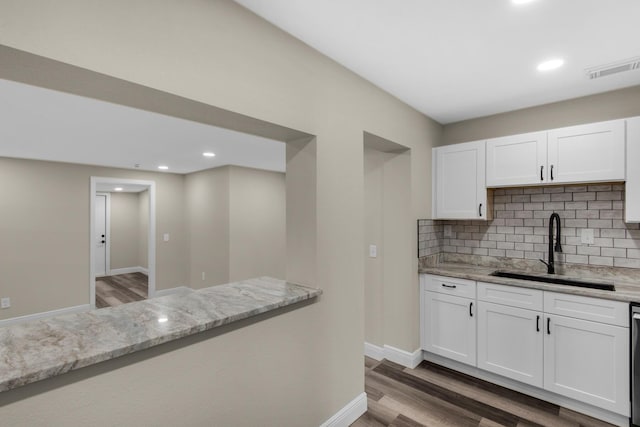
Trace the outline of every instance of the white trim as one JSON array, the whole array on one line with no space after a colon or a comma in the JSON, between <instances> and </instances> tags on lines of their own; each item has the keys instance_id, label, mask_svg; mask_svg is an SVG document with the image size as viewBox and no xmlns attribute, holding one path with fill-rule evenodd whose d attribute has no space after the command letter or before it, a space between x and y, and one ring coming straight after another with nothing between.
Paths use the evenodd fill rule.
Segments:
<instances>
[{"instance_id":1,"label":"white trim","mask_svg":"<svg viewBox=\"0 0 640 427\"><path fill-rule=\"evenodd\" d=\"M142 273L146 275L148 275L148 269L145 268L140 266L135 266L137 267L128 267L124 268L112 269L110 270L110 274L111 276L116 275L134 273Z\"/></svg>"},{"instance_id":2,"label":"white trim","mask_svg":"<svg viewBox=\"0 0 640 427\"><path fill-rule=\"evenodd\" d=\"M90 203L89 238L89 261L90 259L89 273L90 307L95 309L95 268L94 264L95 248L95 238L94 234L95 228L95 197L97 184L114 184L112 185L125 184L144 185L149 187L149 200L148 249L148 294L150 299L156 296L156 270L155 266L156 258L156 185L155 181L140 180L105 177L98 177L92 176L90 179L90 195L89 199Z\"/></svg>"},{"instance_id":3,"label":"white trim","mask_svg":"<svg viewBox=\"0 0 640 427\"><path fill-rule=\"evenodd\" d=\"M3 320L0 320L0 327L1 327L42 319L67 314L77 313L84 312L91 310L91 306L88 304L73 306L55 310L37 313L32 314L23 316L15 317Z\"/></svg>"},{"instance_id":4,"label":"white trim","mask_svg":"<svg viewBox=\"0 0 640 427\"><path fill-rule=\"evenodd\" d=\"M384 351L385 359L390 361L412 369L418 366L423 359L422 350L419 349L411 353L388 345L384 345Z\"/></svg>"},{"instance_id":5,"label":"white trim","mask_svg":"<svg viewBox=\"0 0 640 427\"><path fill-rule=\"evenodd\" d=\"M111 275L110 267L111 239L111 194L107 192L97 192L96 190L95 196L105 196L105 236L106 234L105 243L105 275ZM94 228L92 232L95 232L95 228Z\"/></svg>"},{"instance_id":6,"label":"white trim","mask_svg":"<svg viewBox=\"0 0 640 427\"><path fill-rule=\"evenodd\" d=\"M386 359L390 361L412 369L419 365L423 358L422 350L419 349L411 353L388 345L385 345L381 347L370 343L364 342L364 355L379 361L379 360Z\"/></svg>"},{"instance_id":7,"label":"white trim","mask_svg":"<svg viewBox=\"0 0 640 427\"><path fill-rule=\"evenodd\" d=\"M423 351L423 359L433 362L437 364L463 373L522 393L575 411L610 423L619 426L627 427L629 424L629 417L608 411L597 407L526 384L468 365L431 353Z\"/></svg>"},{"instance_id":8,"label":"white trim","mask_svg":"<svg viewBox=\"0 0 640 427\"><path fill-rule=\"evenodd\" d=\"M178 286L176 287L167 289L157 290L155 296L158 297L175 294L180 293L187 291L192 291L192 289L186 286Z\"/></svg>"},{"instance_id":9,"label":"white trim","mask_svg":"<svg viewBox=\"0 0 640 427\"><path fill-rule=\"evenodd\" d=\"M320 426L321 427L348 427L367 411L367 395L363 392L351 401Z\"/></svg>"},{"instance_id":10,"label":"white trim","mask_svg":"<svg viewBox=\"0 0 640 427\"><path fill-rule=\"evenodd\" d=\"M368 357L372 358L378 361L384 359L384 348L367 342L365 342L364 345L364 355Z\"/></svg>"}]
</instances>

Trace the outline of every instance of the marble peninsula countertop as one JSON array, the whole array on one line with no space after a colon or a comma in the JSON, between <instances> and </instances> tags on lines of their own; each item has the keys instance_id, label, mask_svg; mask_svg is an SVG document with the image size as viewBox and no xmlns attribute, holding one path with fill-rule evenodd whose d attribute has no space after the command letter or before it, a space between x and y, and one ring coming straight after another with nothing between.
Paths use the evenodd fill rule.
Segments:
<instances>
[{"instance_id":1,"label":"marble peninsula countertop","mask_svg":"<svg viewBox=\"0 0 640 427\"><path fill-rule=\"evenodd\" d=\"M314 298L322 294L321 290L267 277L253 279L135 302L115 307L33 321L0 328L0 392L8 390L94 364L211 329L266 312Z\"/></svg>"},{"instance_id":2,"label":"marble peninsula countertop","mask_svg":"<svg viewBox=\"0 0 640 427\"><path fill-rule=\"evenodd\" d=\"M530 273L532 272L499 267L468 264L462 263L445 262L426 267L419 268L419 273L466 279L484 282L544 290L627 302L640 302L640 281L635 281L617 272L614 268L600 268L601 275L597 271L588 275L583 272L572 271L573 273L554 275L558 277L582 280L588 279L598 283L613 284L616 290L611 291L548 283L492 276L490 274L496 270L511 271L517 273Z\"/></svg>"}]
</instances>

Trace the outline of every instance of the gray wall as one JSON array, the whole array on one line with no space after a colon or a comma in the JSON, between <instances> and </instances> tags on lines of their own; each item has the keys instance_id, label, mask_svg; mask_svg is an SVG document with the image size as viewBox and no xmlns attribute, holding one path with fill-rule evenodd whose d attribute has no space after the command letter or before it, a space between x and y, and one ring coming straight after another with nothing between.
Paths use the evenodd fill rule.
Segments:
<instances>
[{"instance_id":1,"label":"gray wall","mask_svg":"<svg viewBox=\"0 0 640 427\"><path fill-rule=\"evenodd\" d=\"M288 256L287 277L321 288L325 292L317 304L211 340L157 360L149 359L120 371L99 372L93 368L91 380L68 387L49 389L46 381L32 388L33 394L2 408L14 420L37 413L57 411L47 420L49 424L84 425L83 419L113 421L120 408L127 407L129 424L250 425L319 425L365 390L361 351L364 340L364 318L363 207L363 130L409 147L410 195L406 215L413 223L430 212L430 175L431 147L440 137L441 126L231 1L111 1L66 0L54 3L1 2L0 15L5 17L0 43L24 51L156 89L216 107L317 136L311 146L313 166L292 174L287 166L287 238ZM388 336L396 337L395 346L413 352L419 345L416 297L418 288L416 234L408 233L400 237L410 255L397 278L393 307L414 307L386 325ZM79 91L100 89L88 79L60 79L58 84ZM112 391L124 380L128 387L117 394ZM42 71L31 69L19 77L25 79ZM289 162L297 161L287 147ZM157 97L157 105L172 97ZM313 195L311 206L305 202L308 194ZM218 380L213 373L225 371ZM291 251L292 244L304 249ZM46 81L53 82L49 72Z\"/></svg>"},{"instance_id":2,"label":"gray wall","mask_svg":"<svg viewBox=\"0 0 640 427\"><path fill-rule=\"evenodd\" d=\"M111 201L110 222L111 228L110 245L111 249L110 256L110 269L116 269L143 266L139 263L141 227L141 217L139 197L139 193L132 193L112 192L110 197Z\"/></svg>"},{"instance_id":3,"label":"gray wall","mask_svg":"<svg viewBox=\"0 0 640 427\"><path fill-rule=\"evenodd\" d=\"M145 172L41 161L0 158L0 210L2 217L0 224L0 288L3 294L12 298L12 308L0 310L0 319L4 319L79 305L89 304L89 184L91 176L152 180L157 183L157 233L171 233L171 242L157 242L157 289L166 289L188 283L186 212L183 201L184 177L180 175ZM126 251L135 258L134 250ZM115 269L120 261L116 258Z\"/></svg>"},{"instance_id":4,"label":"gray wall","mask_svg":"<svg viewBox=\"0 0 640 427\"><path fill-rule=\"evenodd\" d=\"M485 139L581 124L636 116L640 116L640 85L630 88L529 108L445 125L440 145Z\"/></svg>"}]
</instances>

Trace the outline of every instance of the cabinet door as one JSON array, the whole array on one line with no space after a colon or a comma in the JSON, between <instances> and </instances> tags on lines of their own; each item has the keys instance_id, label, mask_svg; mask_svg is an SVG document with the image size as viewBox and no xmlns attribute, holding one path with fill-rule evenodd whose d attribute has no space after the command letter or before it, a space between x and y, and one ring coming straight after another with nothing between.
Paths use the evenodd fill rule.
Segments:
<instances>
[{"instance_id":1,"label":"cabinet door","mask_svg":"<svg viewBox=\"0 0 640 427\"><path fill-rule=\"evenodd\" d=\"M548 147L549 183L557 183L607 181L621 181L625 179L625 137L624 120L616 120L553 130L549 132Z\"/></svg>"},{"instance_id":2,"label":"cabinet door","mask_svg":"<svg viewBox=\"0 0 640 427\"><path fill-rule=\"evenodd\" d=\"M488 187L540 184L547 182L547 132L537 132L492 139L486 142L486 183Z\"/></svg>"},{"instance_id":3,"label":"cabinet door","mask_svg":"<svg viewBox=\"0 0 640 427\"><path fill-rule=\"evenodd\" d=\"M445 219L487 219L487 207L485 179L485 141L480 141L440 147L433 149L433 171L434 175L433 184L433 212L434 218Z\"/></svg>"},{"instance_id":4,"label":"cabinet door","mask_svg":"<svg viewBox=\"0 0 640 427\"><path fill-rule=\"evenodd\" d=\"M554 315L546 315L544 327L544 389L627 416L629 411L629 329L600 323Z\"/></svg>"},{"instance_id":5,"label":"cabinet door","mask_svg":"<svg viewBox=\"0 0 640 427\"><path fill-rule=\"evenodd\" d=\"M430 352L464 363L474 366L476 365L476 321L474 300L429 291L424 292L423 339L423 349Z\"/></svg>"},{"instance_id":6,"label":"cabinet door","mask_svg":"<svg viewBox=\"0 0 640 427\"><path fill-rule=\"evenodd\" d=\"M478 302L477 330L478 340L477 366L482 369L538 387L543 387L543 314L539 312L484 302Z\"/></svg>"},{"instance_id":7,"label":"cabinet door","mask_svg":"<svg viewBox=\"0 0 640 427\"><path fill-rule=\"evenodd\" d=\"M635 117L626 121L627 140L626 141L626 164L627 168L626 172L625 217L625 222L640 222L640 117Z\"/></svg>"}]
</instances>

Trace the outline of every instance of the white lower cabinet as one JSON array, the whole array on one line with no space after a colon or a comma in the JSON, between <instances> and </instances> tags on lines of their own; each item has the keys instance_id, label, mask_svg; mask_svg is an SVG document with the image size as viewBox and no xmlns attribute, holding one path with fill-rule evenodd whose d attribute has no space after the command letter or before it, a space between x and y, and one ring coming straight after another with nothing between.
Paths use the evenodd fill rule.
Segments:
<instances>
[{"instance_id":1,"label":"white lower cabinet","mask_svg":"<svg viewBox=\"0 0 640 427\"><path fill-rule=\"evenodd\" d=\"M628 303L540 290L465 280L459 283L441 276L421 275L422 296L421 325L423 350L467 364L536 387L628 417L630 413L630 385ZM455 291L468 297L452 295Z\"/></svg>"},{"instance_id":2,"label":"white lower cabinet","mask_svg":"<svg viewBox=\"0 0 640 427\"><path fill-rule=\"evenodd\" d=\"M543 313L509 306L478 301L478 313L477 342L478 348L477 367L531 385L539 387L543 387Z\"/></svg>"},{"instance_id":3,"label":"white lower cabinet","mask_svg":"<svg viewBox=\"0 0 640 427\"><path fill-rule=\"evenodd\" d=\"M474 315L474 304L475 300L436 292L425 291L423 294L425 311L423 325L423 349L436 354L464 363L474 366L476 365L476 319Z\"/></svg>"},{"instance_id":4,"label":"white lower cabinet","mask_svg":"<svg viewBox=\"0 0 640 427\"><path fill-rule=\"evenodd\" d=\"M544 362L544 389L621 414L629 414L629 328L561 316L547 315L545 319Z\"/></svg>"}]
</instances>

